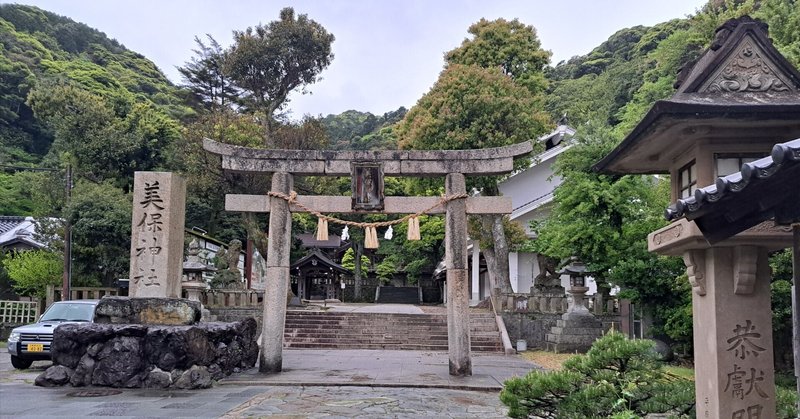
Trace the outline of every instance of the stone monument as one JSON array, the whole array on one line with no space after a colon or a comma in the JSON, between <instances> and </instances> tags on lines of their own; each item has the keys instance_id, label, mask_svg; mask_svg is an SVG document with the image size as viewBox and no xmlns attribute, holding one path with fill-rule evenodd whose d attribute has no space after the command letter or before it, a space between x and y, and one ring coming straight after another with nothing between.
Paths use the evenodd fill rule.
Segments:
<instances>
[{"instance_id":1,"label":"stone monument","mask_svg":"<svg viewBox=\"0 0 800 419\"><path fill-rule=\"evenodd\" d=\"M134 297L165 297L180 298L181 288L184 234L186 185L184 180L176 174L165 172L135 172L134 181L130 262L130 285L129 296Z\"/></svg>"}]
</instances>

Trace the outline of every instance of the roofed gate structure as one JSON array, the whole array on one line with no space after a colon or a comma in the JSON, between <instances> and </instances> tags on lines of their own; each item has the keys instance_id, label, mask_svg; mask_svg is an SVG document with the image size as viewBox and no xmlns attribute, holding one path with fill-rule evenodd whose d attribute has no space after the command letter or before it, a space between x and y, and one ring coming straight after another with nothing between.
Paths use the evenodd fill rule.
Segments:
<instances>
[{"instance_id":1,"label":"roofed gate structure","mask_svg":"<svg viewBox=\"0 0 800 419\"><path fill-rule=\"evenodd\" d=\"M746 17L728 21L718 29L711 46L692 67L682 71L676 84L677 91L671 98L657 102L621 144L594 167L599 170L616 173L662 173L671 175L672 200L678 203L666 211L673 223L648 235L648 250L661 254L683 256L692 290L697 417L735 419L775 418L775 395L768 252L792 246L791 227L762 221L774 216L779 224L796 219L800 184L794 164L773 164L773 158L759 159L770 154L776 144L800 137L800 74L774 47L768 37L766 24ZM785 181L773 183L758 195L723 206L714 214L706 214L710 202L728 200L726 191L738 191L755 179L768 178L777 170ZM777 147L777 156L797 151L793 142Z\"/></svg>"},{"instance_id":2,"label":"roofed gate structure","mask_svg":"<svg viewBox=\"0 0 800 419\"><path fill-rule=\"evenodd\" d=\"M281 372L283 336L286 313L286 298L290 281L291 212L310 212L319 216L330 213L445 214L445 252L448 302L447 306L449 371L454 376L471 375L468 272L467 265L467 214L509 214L512 208L510 199L502 197L467 197L464 175L496 175L513 171L513 159L532 152L532 144L527 142L505 147L477 150L417 151L329 151L307 150L263 150L227 145L206 139L203 144L206 151L222 156L222 168L229 171L272 173L271 191L266 195L226 195L226 211L270 212L267 264L267 284L265 292L262 340L259 368L262 373ZM445 197L383 197L383 175L423 177L445 176ZM353 196L297 196L292 187L293 175L352 177Z\"/></svg>"}]
</instances>

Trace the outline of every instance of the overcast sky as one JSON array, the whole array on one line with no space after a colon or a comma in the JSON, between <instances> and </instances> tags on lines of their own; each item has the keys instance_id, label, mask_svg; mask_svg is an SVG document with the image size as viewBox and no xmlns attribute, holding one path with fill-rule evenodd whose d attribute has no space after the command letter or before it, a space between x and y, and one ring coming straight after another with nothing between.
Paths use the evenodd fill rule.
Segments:
<instances>
[{"instance_id":1,"label":"overcast sky","mask_svg":"<svg viewBox=\"0 0 800 419\"><path fill-rule=\"evenodd\" d=\"M443 54L459 45L468 35L467 28L482 17L490 20L498 18L515 19L535 27L544 48L551 51L553 64L576 55L585 55L619 29L639 25L651 25L695 13L706 1L700 0L484 0L447 1L425 0L310 0L277 2L272 0L28 0L21 3L34 5L96 28L154 62L175 83L182 83L176 69L192 57L195 36L211 35L224 46L230 45L233 31L276 20L280 9L289 6L317 21L336 37L333 47L335 57L332 63L321 75L323 79L310 87L308 95L292 94L290 108L295 119L306 113L323 116L352 109L380 114L402 106L411 107L435 82L443 65Z\"/></svg>"}]
</instances>

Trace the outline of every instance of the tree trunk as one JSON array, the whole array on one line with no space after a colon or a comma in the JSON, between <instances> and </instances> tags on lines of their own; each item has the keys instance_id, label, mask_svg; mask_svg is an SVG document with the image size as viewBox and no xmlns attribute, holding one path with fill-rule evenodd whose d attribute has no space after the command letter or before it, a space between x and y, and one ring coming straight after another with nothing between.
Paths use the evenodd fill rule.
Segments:
<instances>
[{"instance_id":1,"label":"tree trunk","mask_svg":"<svg viewBox=\"0 0 800 419\"><path fill-rule=\"evenodd\" d=\"M363 251L362 247L360 242L353 240L351 245L354 251L354 262L355 260L354 269L354 299L359 302L361 298L361 259Z\"/></svg>"},{"instance_id":2,"label":"tree trunk","mask_svg":"<svg viewBox=\"0 0 800 419\"><path fill-rule=\"evenodd\" d=\"M490 279L490 283L493 282L492 289L499 288L501 293L512 293L513 291L510 280L508 258L509 254L509 250L504 228L502 215L483 215L481 219L484 231L491 232L493 247L492 249L482 249L485 258Z\"/></svg>"},{"instance_id":3,"label":"tree trunk","mask_svg":"<svg viewBox=\"0 0 800 419\"><path fill-rule=\"evenodd\" d=\"M244 224L248 239L252 240L253 244L264 259L266 260L268 253L268 234L261 230L256 219L256 214L252 213L243 213ZM291 286L289 286L287 296L287 305L289 304L294 296ZM252 255L247 255L246 257L252 257Z\"/></svg>"}]
</instances>

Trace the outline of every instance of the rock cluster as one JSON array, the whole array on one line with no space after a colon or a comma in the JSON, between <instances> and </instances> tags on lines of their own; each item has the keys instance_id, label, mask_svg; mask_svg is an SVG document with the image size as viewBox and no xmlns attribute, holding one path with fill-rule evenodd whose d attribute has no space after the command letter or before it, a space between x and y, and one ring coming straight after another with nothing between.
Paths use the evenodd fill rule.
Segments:
<instances>
[{"instance_id":1,"label":"rock cluster","mask_svg":"<svg viewBox=\"0 0 800 419\"><path fill-rule=\"evenodd\" d=\"M114 297L105 297L100 300L95 310L95 323L127 324L168 325L192 325L201 320L201 304L197 301L192 301L180 298L159 298L153 297L135 298L112 296Z\"/></svg>"},{"instance_id":2,"label":"rock cluster","mask_svg":"<svg viewBox=\"0 0 800 419\"><path fill-rule=\"evenodd\" d=\"M129 324L100 324L82 323L61 325L55 330L52 346L53 365L36 378L35 385L48 387L69 384L73 386L102 386L134 388L138 387L161 388L173 387L185 389L210 387L213 381L255 365L259 349L256 342L257 328L255 319L251 318L242 321L230 323L203 323L186 326L168 326Z\"/></svg>"}]
</instances>

